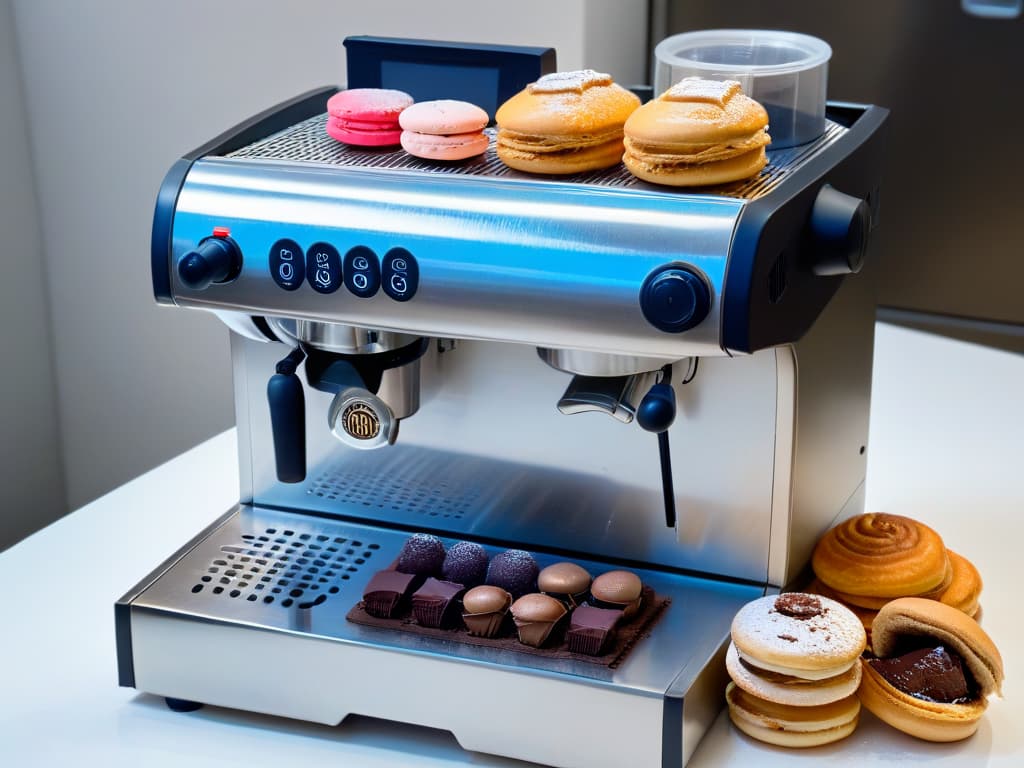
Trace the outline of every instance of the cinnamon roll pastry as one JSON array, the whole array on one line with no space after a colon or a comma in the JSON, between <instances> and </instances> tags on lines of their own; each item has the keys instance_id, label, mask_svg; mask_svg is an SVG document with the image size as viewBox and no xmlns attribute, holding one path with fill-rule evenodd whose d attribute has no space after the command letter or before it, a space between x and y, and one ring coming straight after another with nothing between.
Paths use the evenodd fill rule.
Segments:
<instances>
[{"instance_id":1,"label":"cinnamon roll pastry","mask_svg":"<svg viewBox=\"0 0 1024 768\"><path fill-rule=\"evenodd\" d=\"M928 526L906 517L882 513L867 513L852 518L832 528L819 540L812 557L812 567L818 579L833 590L842 601L877 610L891 599L906 596L937 597L951 584L952 569L942 538Z\"/></svg>"}]
</instances>

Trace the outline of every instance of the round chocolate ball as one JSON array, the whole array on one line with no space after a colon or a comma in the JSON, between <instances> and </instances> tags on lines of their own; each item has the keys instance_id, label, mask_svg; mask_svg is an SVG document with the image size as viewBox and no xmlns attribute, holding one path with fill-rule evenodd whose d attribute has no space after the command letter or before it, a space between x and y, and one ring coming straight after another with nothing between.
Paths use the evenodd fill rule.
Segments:
<instances>
[{"instance_id":1,"label":"round chocolate ball","mask_svg":"<svg viewBox=\"0 0 1024 768\"><path fill-rule=\"evenodd\" d=\"M434 576L440 573L441 567L445 557L445 549L443 543L435 536L428 534L418 533L412 535L405 543L399 555L395 569L402 573L426 576Z\"/></svg>"},{"instance_id":2,"label":"round chocolate ball","mask_svg":"<svg viewBox=\"0 0 1024 768\"><path fill-rule=\"evenodd\" d=\"M500 553L492 559L487 571L486 584L501 587L510 593L515 598L535 591L539 568L535 560L527 551L512 549Z\"/></svg>"},{"instance_id":3,"label":"round chocolate ball","mask_svg":"<svg viewBox=\"0 0 1024 768\"><path fill-rule=\"evenodd\" d=\"M472 587L482 584L486 577L488 565L488 557L483 547L477 543L465 541L459 541L448 550L442 565L442 575L444 580L461 584L467 587Z\"/></svg>"}]
</instances>

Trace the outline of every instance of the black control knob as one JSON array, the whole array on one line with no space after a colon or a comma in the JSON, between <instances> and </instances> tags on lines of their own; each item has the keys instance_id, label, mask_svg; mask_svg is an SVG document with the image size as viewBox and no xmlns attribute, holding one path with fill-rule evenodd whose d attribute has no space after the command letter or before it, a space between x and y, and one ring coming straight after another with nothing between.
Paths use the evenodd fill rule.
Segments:
<instances>
[{"instance_id":1,"label":"black control knob","mask_svg":"<svg viewBox=\"0 0 1024 768\"><path fill-rule=\"evenodd\" d=\"M177 267L178 275L182 283L189 288L196 290L205 290L210 284L227 282L237 276L241 268L242 258L240 250L235 242L230 237L207 237L199 243L197 248L185 254L179 261Z\"/></svg>"},{"instance_id":2,"label":"black control knob","mask_svg":"<svg viewBox=\"0 0 1024 768\"><path fill-rule=\"evenodd\" d=\"M871 221L870 210L866 201L843 193L826 184L819 191L811 212L810 227L813 243L811 268L815 275L823 276L850 274L859 272L863 267Z\"/></svg>"},{"instance_id":3,"label":"black control knob","mask_svg":"<svg viewBox=\"0 0 1024 768\"><path fill-rule=\"evenodd\" d=\"M642 312L647 321L660 330L672 333L679 333L698 325L709 313L711 302L711 292L704 278L689 268L681 265L668 265L650 274L643 283L640 294L640 304Z\"/></svg>"}]
</instances>

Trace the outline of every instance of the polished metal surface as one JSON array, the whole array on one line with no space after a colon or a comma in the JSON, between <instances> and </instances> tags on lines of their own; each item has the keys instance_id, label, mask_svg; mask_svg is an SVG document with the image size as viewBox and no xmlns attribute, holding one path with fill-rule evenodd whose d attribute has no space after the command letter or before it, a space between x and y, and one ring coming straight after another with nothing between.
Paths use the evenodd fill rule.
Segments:
<instances>
[{"instance_id":1,"label":"polished metal surface","mask_svg":"<svg viewBox=\"0 0 1024 768\"><path fill-rule=\"evenodd\" d=\"M721 291L732 235L744 201L713 195L684 194L651 189L588 186L575 182L449 174L252 159L204 158L192 165L177 201L173 232L173 260L179 259L216 226L226 226L243 253L243 267L235 280L197 291L182 285L173 269L172 292L179 305L340 324L428 336L500 340L537 346L674 360L690 355L720 355ZM382 257L396 246L406 249L418 263L419 288L408 301L395 301L381 289L371 298L360 298L343 287L326 295L305 286L286 292L271 279L270 252L279 238L291 238L302 247L328 241L341 255L359 245ZM705 277L712 292L709 317L683 334L664 333L646 322L639 305L641 286L653 270L671 263L687 265Z\"/></svg>"},{"instance_id":2,"label":"polished metal surface","mask_svg":"<svg viewBox=\"0 0 1024 768\"><path fill-rule=\"evenodd\" d=\"M333 399L328 412L328 421L332 434L343 443L356 449L365 450L383 447L394 443L398 433L398 419L385 402L365 389L352 387L338 392Z\"/></svg>"},{"instance_id":3,"label":"polished metal surface","mask_svg":"<svg viewBox=\"0 0 1024 768\"><path fill-rule=\"evenodd\" d=\"M300 341L321 350L345 354L369 354L390 351L406 346L417 340L417 336L368 328L332 323L303 320L299 320L294 323L294 336Z\"/></svg>"},{"instance_id":4,"label":"polished metal surface","mask_svg":"<svg viewBox=\"0 0 1024 768\"><path fill-rule=\"evenodd\" d=\"M541 362L531 346L463 341L452 351L424 356L420 379L421 407L414 417L403 420L395 446L367 453L339 444L325 422L333 396L306 387L307 481L292 485L277 483L265 388L284 347L234 338L237 418L249 436L242 459L253 481L242 489L242 497L264 505L363 520L369 523L521 543L526 548L565 549L584 557L618 558L766 583L776 451L792 452L785 435L777 447L777 361L773 349L738 358L703 358L691 383L683 384L687 366L675 366L673 377L679 415L670 429L678 528L666 528L657 437L634 424L624 424L602 413L561 414L556 406L571 378Z\"/></svg>"},{"instance_id":5,"label":"polished metal surface","mask_svg":"<svg viewBox=\"0 0 1024 768\"><path fill-rule=\"evenodd\" d=\"M492 142L483 156L458 163L435 163L414 157L398 149L382 149L368 150L341 143L328 136L325 130L327 115L322 113L285 130L228 154L229 158L272 160L324 164L335 166L376 168L403 171L416 171L434 174L467 175L526 179L536 180L536 176L510 169L502 163L495 153L495 128L485 130ZM771 152L769 165L756 178L737 184L731 184L705 190L712 194L741 199L752 200L769 193L791 171L830 145L847 130L841 125L828 121L824 134L813 142L804 145ZM619 164L613 168L563 177L575 183L606 187L627 187L660 189L638 179Z\"/></svg>"},{"instance_id":6,"label":"polished metal surface","mask_svg":"<svg viewBox=\"0 0 1024 768\"><path fill-rule=\"evenodd\" d=\"M562 414L571 415L588 412L604 412L625 424L632 423L641 400L658 380L658 375L652 371L647 373L622 376L573 376L556 406Z\"/></svg>"},{"instance_id":7,"label":"polished metal surface","mask_svg":"<svg viewBox=\"0 0 1024 768\"><path fill-rule=\"evenodd\" d=\"M666 365L666 361L659 358L650 358L566 349L537 348L539 358L555 369L568 373L589 376L621 376L656 371Z\"/></svg>"},{"instance_id":8,"label":"polished metal surface","mask_svg":"<svg viewBox=\"0 0 1024 768\"><path fill-rule=\"evenodd\" d=\"M709 580L637 568L636 573L660 596L672 600L658 620L617 669L585 662L503 651L348 623L346 612L361 599L367 580L394 560L409 534L405 532L266 509L242 507L220 524L200 535L189 550L138 594L125 596L132 608L232 626L238 630L236 643L244 644L246 631L262 630L323 638L340 643L381 647L421 657L425 664L435 657L526 674L663 695L674 682L686 689L728 635L731 618L742 604L764 593L762 588ZM597 559L579 559L578 563L595 575L614 567ZM563 558L539 552L535 555L541 568ZM491 557L502 548L484 542Z\"/></svg>"}]
</instances>

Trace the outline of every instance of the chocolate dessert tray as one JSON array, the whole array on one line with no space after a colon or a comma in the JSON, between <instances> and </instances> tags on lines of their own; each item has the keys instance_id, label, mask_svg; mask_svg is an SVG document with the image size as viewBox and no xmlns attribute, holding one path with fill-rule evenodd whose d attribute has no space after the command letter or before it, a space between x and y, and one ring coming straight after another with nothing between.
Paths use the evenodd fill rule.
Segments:
<instances>
[{"instance_id":1,"label":"chocolate dessert tray","mask_svg":"<svg viewBox=\"0 0 1024 768\"><path fill-rule=\"evenodd\" d=\"M301 635L346 645L370 645L403 654L443 656L447 662L511 668L531 674L576 676L598 683L662 694L670 689L694 658L710 658L721 650L734 613L747 601L762 594L760 588L679 574L630 567L666 607L655 621L640 619L645 635L614 667L570 654L520 652L510 654L508 648L462 642L443 629L435 636L352 622L345 617L359 603L368 579L394 561L410 532L244 506L228 514L180 552L163 577L141 592L134 605L160 615L183 614L219 625L292 636ZM570 558L596 575L620 565L563 554L547 554L533 550L540 567ZM505 547L482 541L492 554ZM443 539L450 546L456 539Z\"/></svg>"}]
</instances>

